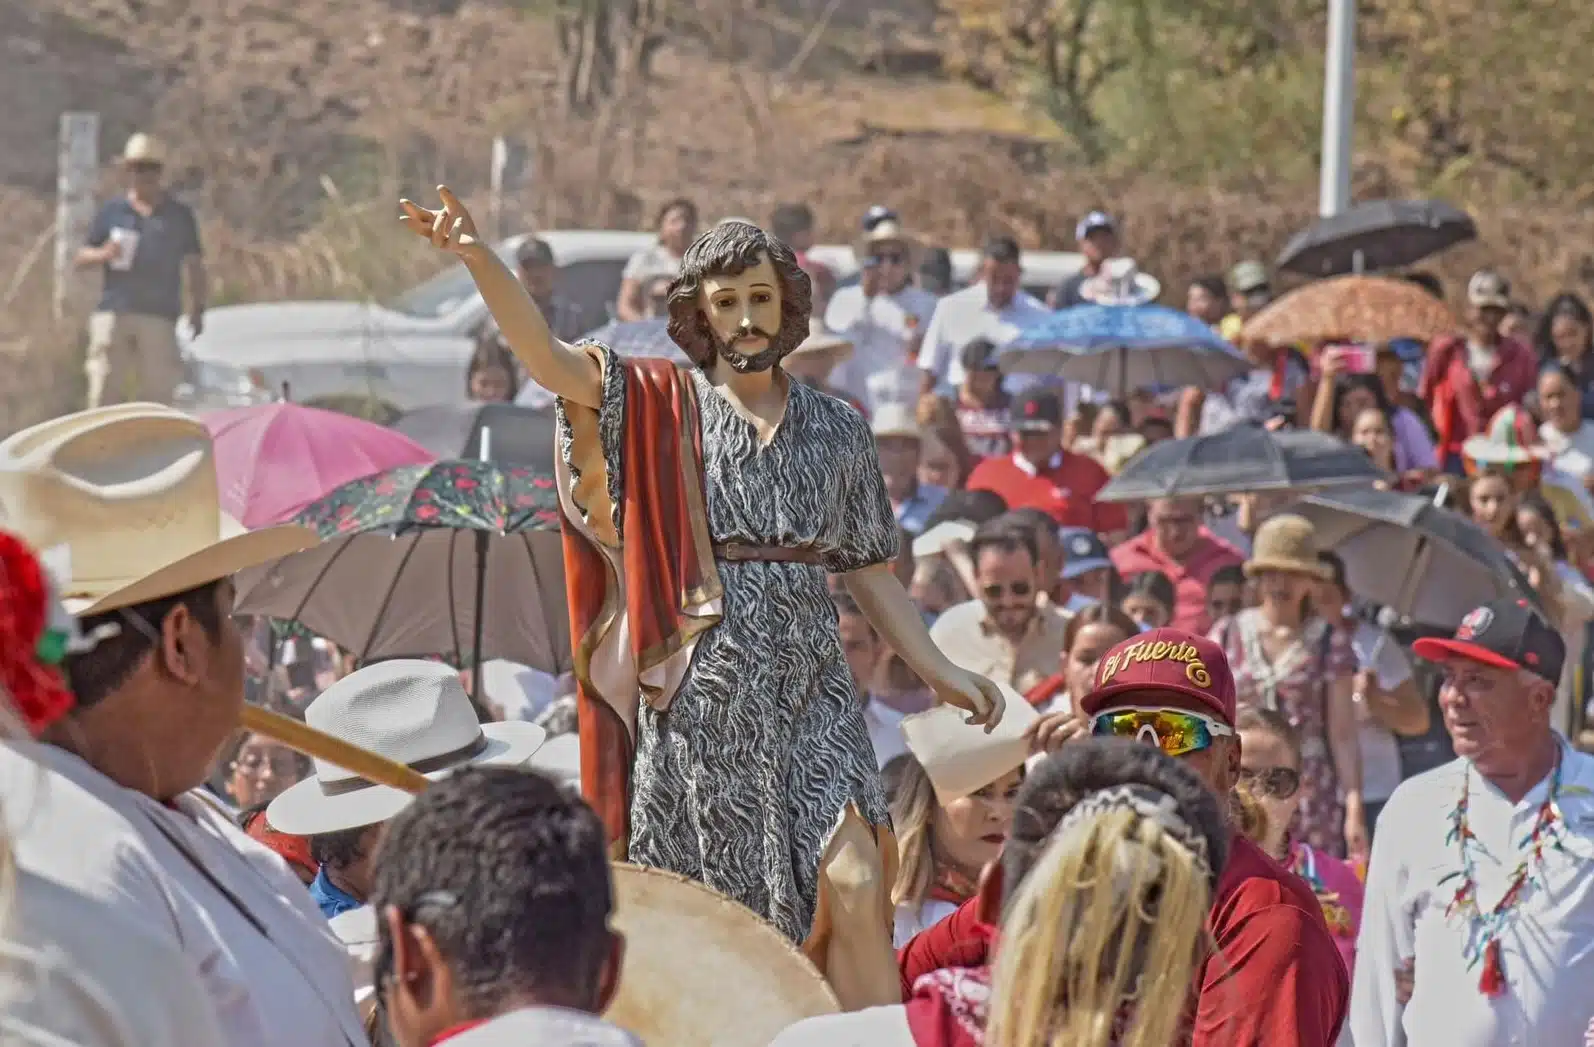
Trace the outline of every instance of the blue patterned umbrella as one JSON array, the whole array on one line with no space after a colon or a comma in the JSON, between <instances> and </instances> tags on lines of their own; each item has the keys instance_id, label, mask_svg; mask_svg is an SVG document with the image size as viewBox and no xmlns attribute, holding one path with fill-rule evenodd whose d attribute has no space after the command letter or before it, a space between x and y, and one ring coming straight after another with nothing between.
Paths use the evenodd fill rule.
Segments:
<instances>
[{"instance_id":1,"label":"blue patterned umbrella","mask_svg":"<svg viewBox=\"0 0 1594 1047\"><path fill-rule=\"evenodd\" d=\"M1247 358L1202 322L1180 311L1157 305L1088 305L1061 310L1024 328L1004 348L997 361L1006 373L1053 375L1124 395L1137 388L1187 386L1217 389L1254 368Z\"/></svg>"}]
</instances>

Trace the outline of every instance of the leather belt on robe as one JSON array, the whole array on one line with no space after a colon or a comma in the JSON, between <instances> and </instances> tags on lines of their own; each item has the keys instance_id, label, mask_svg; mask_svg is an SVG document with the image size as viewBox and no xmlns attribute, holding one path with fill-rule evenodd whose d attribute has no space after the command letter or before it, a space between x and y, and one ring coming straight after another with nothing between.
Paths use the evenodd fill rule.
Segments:
<instances>
[{"instance_id":1,"label":"leather belt on robe","mask_svg":"<svg viewBox=\"0 0 1594 1047\"><path fill-rule=\"evenodd\" d=\"M716 559L733 562L788 562L815 565L821 565L823 561L821 552L813 546L795 547L761 546L735 542L714 544L713 553Z\"/></svg>"}]
</instances>

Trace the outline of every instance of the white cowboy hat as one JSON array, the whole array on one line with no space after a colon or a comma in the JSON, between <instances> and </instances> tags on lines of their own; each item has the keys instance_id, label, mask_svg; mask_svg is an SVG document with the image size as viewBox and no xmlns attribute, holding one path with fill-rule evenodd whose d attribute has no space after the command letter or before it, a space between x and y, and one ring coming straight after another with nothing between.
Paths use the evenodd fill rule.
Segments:
<instances>
[{"instance_id":1,"label":"white cowboy hat","mask_svg":"<svg viewBox=\"0 0 1594 1047\"><path fill-rule=\"evenodd\" d=\"M619 863L613 865L616 909L614 923L627 942L617 996L604 1017L652 1045L689 1047L762 1047L795 1021L841 1011L835 995L814 965L771 925L750 910L698 882L663 871Z\"/></svg>"},{"instance_id":2,"label":"white cowboy hat","mask_svg":"<svg viewBox=\"0 0 1594 1047\"><path fill-rule=\"evenodd\" d=\"M967 711L944 704L903 719L901 727L907 748L923 766L940 804L945 805L973 794L1024 764L1031 753L1025 730L1040 717L1034 706L1010 687L998 682L1006 704L1002 719L993 731L966 723Z\"/></svg>"},{"instance_id":3,"label":"white cowboy hat","mask_svg":"<svg viewBox=\"0 0 1594 1047\"><path fill-rule=\"evenodd\" d=\"M908 257L907 261L910 266L920 246L919 241L908 233L900 221L895 218L889 218L876 223L858 239L854 247L857 263L861 268L869 257L875 247L884 244L896 244L903 248Z\"/></svg>"},{"instance_id":4,"label":"white cowboy hat","mask_svg":"<svg viewBox=\"0 0 1594 1047\"><path fill-rule=\"evenodd\" d=\"M165 165L167 157L167 152L163 142L154 136L143 132L138 132L130 136L118 161L123 164L142 163Z\"/></svg>"},{"instance_id":5,"label":"white cowboy hat","mask_svg":"<svg viewBox=\"0 0 1594 1047\"><path fill-rule=\"evenodd\" d=\"M1161 294L1160 282L1148 274L1140 272L1135 261L1130 258L1121 257L1105 260L1098 275L1087 278L1080 286L1080 296L1087 302L1104 305L1144 305L1153 301Z\"/></svg>"},{"instance_id":6,"label":"white cowboy hat","mask_svg":"<svg viewBox=\"0 0 1594 1047\"><path fill-rule=\"evenodd\" d=\"M821 319L813 318L810 322L810 335L792 351L791 356L814 353L828 353L836 363L848 358L853 354L854 346L852 341L827 329Z\"/></svg>"},{"instance_id":7,"label":"white cowboy hat","mask_svg":"<svg viewBox=\"0 0 1594 1047\"><path fill-rule=\"evenodd\" d=\"M442 663L396 658L365 667L334 683L305 708L305 723L436 779L469 765L518 766L526 763L543 743L547 733L538 725L516 721L481 725L456 671ZM313 775L276 796L267 809L267 821L275 830L292 835L311 836L383 823L398 814L414 799L410 793L371 782L318 758Z\"/></svg>"},{"instance_id":8,"label":"white cowboy hat","mask_svg":"<svg viewBox=\"0 0 1594 1047\"><path fill-rule=\"evenodd\" d=\"M540 747L528 763L529 768L547 775L562 784L580 789L580 739L577 733L571 732L552 736Z\"/></svg>"},{"instance_id":9,"label":"white cowboy hat","mask_svg":"<svg viewBox=\"0 0 1594 1047\"><path fill-rule=\"evenodd\" d=\"M35 547L59 557L63 600L74 615L93 615L181 593L318 544L314 531L291 525L248 531L221 512L211 438L201 421L159 404L138 403L93 409L63 416L20 431L0 442L0 521Z\"/></svg>"}]
</instances>

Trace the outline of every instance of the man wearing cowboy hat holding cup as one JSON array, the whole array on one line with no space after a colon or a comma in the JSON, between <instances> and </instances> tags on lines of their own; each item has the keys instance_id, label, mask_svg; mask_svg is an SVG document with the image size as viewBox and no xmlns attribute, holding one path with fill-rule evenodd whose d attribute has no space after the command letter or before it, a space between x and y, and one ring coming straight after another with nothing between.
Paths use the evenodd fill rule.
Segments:
<instances>
[{"instance_id":1,"label":"man wearing cowboy hat holding cup","mask_svg":"<svg viewBox=\"0 0 1594 1047\"><path fill-rule=\"evenodd\" d=\"M838 364L832 375L833 384L853 397L867 401L867 380L872 374L909 368L936 305L936 297L911 283L919 244L894 216L872 224L853 247L861 272L859 282L835 292L823 316L828 329L853 342L853 357Z\"/></svg>"},{"instance_id":2,"label":"man wearing cowboy hat holding cup","mask_svg":"<svg viewBox=\"0 0 1594 1047\"><path fill-rule=\"evenodd\" d=\"M0 442L0 514L7 528L60 564L62 598L96 645L64 661L76 707L33 742L0 744L0 796L21 868L123 912L179 950L200 975L228 1045L332 1047L365 1044L344 955L300 883L280 858L243 834L201 787L219 749L237 728L243 707L243 639L232 617L232 573L310 547L315 534L294 526L247 532L221 514L211 439L198 420L156 404L129 404L81 412L34 426Z\"/></svg>"},{"instance_id":3,"label":"man wearing cowboy hat holding cup","mask_svg":"<svg viewBox=\"0 0 1594 1047\"><path fill-rule=\"evenodd\" d=\"M119 162L126 179L127 193L106 203L96 215L74 262L80 268L99 268L103 274L102 294L90 321L90 340L86 365L89 407L140 399L166 402L183 378L183 364L175 330L178 316L187 315L192 336L202 333L206 288L198 226L193 210L167 193L161 181L167 158L162 142L150 135L138 132L129 139Z\"/></svg>"}]
</instances>

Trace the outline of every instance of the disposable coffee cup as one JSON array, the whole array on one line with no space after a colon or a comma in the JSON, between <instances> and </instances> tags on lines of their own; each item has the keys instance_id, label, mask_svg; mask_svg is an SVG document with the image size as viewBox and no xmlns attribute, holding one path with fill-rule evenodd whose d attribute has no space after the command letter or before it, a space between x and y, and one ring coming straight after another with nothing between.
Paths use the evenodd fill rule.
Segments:
<instances>
[{"instance_id":1,"label":"disposable coffee cup","mask_svg":"<svg viewBox=\"0 0 1594 1047\"><path fill-rule=\"evenodd\" d=\"M139 239L139 232L135 229L123 227L115 227L110 230L110 239L119 245L119 253L110 263L110 268L120 271L126 271L131 268Z\"/></svg>"}]
</instances>

